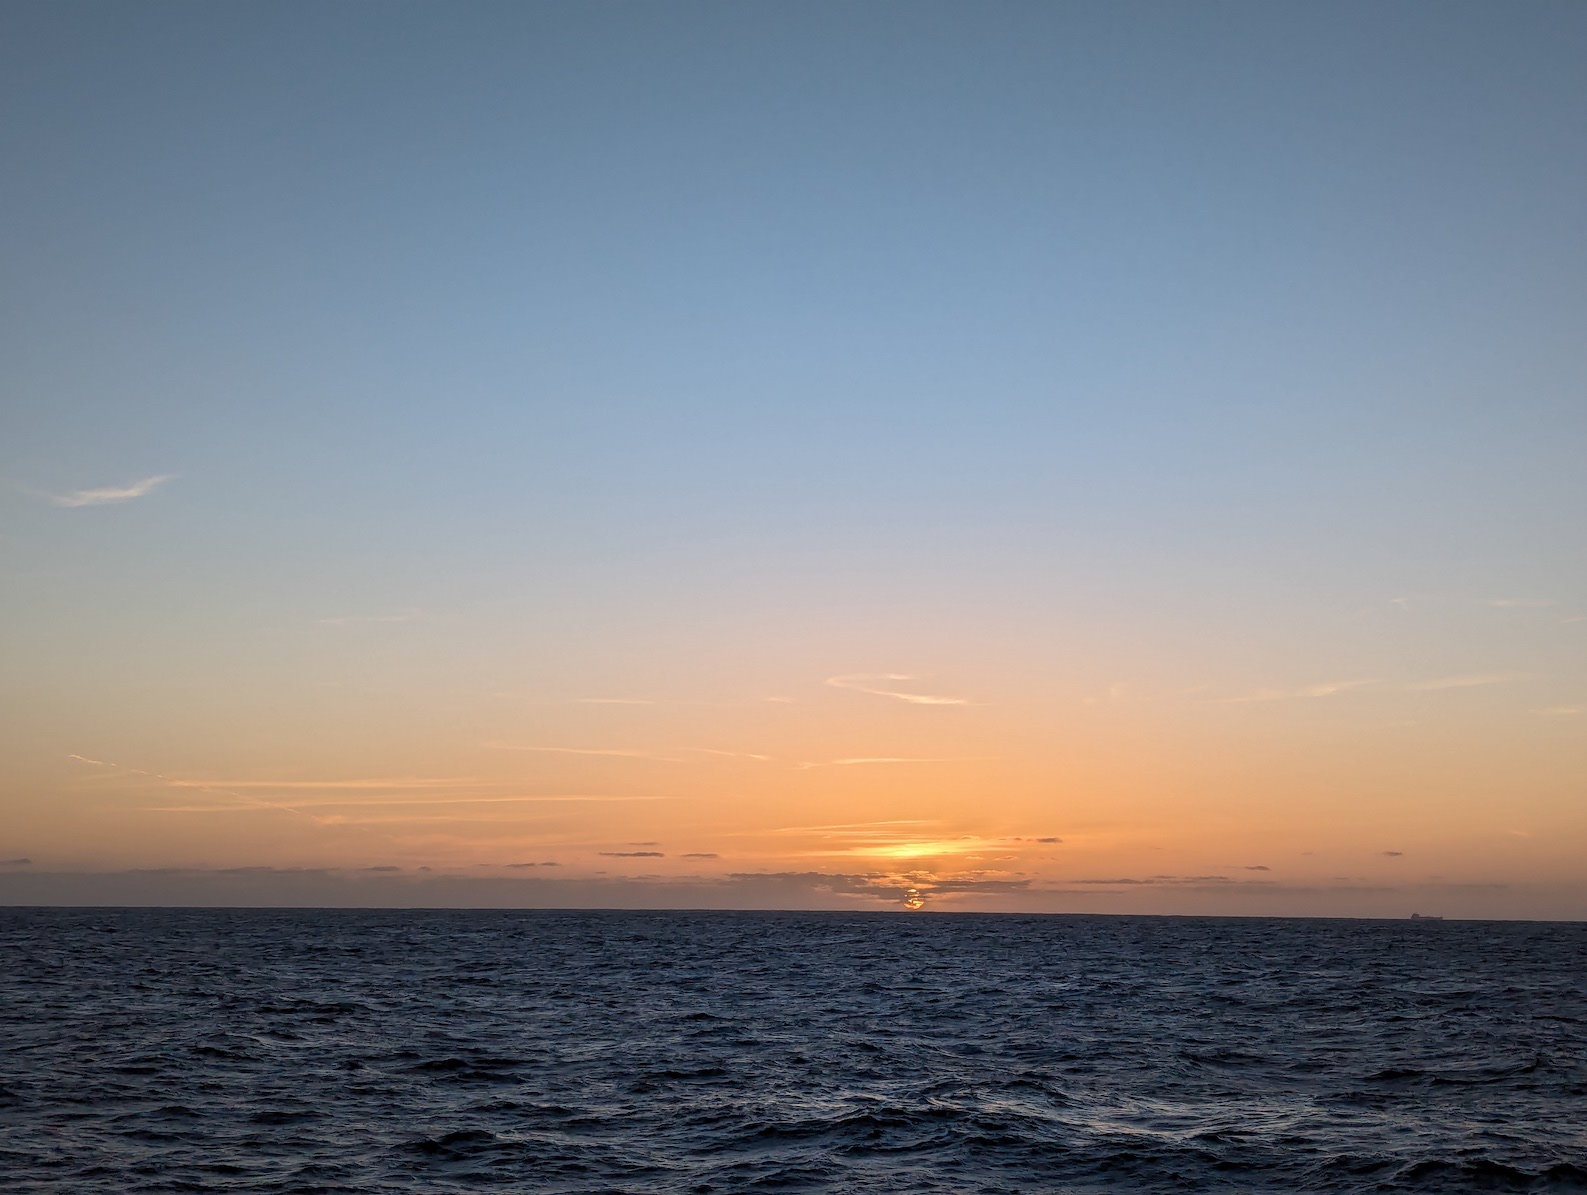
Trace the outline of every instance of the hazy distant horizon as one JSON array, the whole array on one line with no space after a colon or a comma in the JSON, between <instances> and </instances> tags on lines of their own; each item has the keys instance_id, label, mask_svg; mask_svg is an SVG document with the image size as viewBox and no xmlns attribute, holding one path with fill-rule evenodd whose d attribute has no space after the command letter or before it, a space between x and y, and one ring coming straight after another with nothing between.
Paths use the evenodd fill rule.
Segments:
<instances>
[{"instance_id":1,"label":"hazy distant horizon","mask_svg":"<svg viewBox=\"0 0 1587 1195\"><path fill-rule=\"evenodd\" d=\"M1410 921L1510 924L1575 925L1587 919L1578 917L1471 917L1422 914L1415 916L1331 913L1224 913L936 908L910 909L897 905L862 907L631 905L387 904L168 904L16 903L0 905L0 910L10 911L203 912L403 913L576 914L759 914L796 916L872 916L892 919L911 916L1013 918L1105 918L1270 921L1369 921L1395 923Z\"/></svg>"},{"instance_id":2,"label":"hazy distant horizon","mask_svg":"<svg viewBox=\"0 0 1587 1195\"><path fill-rule=\"evenodd\" d=\"M922 912L1078 916L1318 917L1403 920L1414 914L1451 920L1528 920L1567 922L1587 920L1571 886L1504 888L1469 885L1429 885L1391 889L1340 886L1329 890L1272 888L1231 892L1226 885L1166 885L1169 893L1136 893L1121 900L1112 888L1102 891L1058 885L993 894L927 893L923 909L904 906L905 889L888 875L735 875L720 879L615 878L529 881L497 874L482 875L259 868L204 872L166 869L127 872L0 874L0 907L40 907L415 910L730 912Z\"/></svg>"}]
</instances>

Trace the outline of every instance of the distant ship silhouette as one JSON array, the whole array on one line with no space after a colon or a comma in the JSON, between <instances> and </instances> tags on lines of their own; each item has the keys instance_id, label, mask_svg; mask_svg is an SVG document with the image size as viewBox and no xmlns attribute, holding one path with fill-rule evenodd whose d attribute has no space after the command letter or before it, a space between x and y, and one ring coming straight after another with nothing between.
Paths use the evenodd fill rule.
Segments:
<instances>
[{"instance_id":1,"label":"distant ship silhouette","mask_svg":"<svg viewBox=\"0 0 1587 1195\"><path fill-rule=\"evenodd\" d=\"M1418 913L1412 913L1409 920L1426 921L1443 921L1442 915L1425 915Z\"/></svg>"}]
</instances>

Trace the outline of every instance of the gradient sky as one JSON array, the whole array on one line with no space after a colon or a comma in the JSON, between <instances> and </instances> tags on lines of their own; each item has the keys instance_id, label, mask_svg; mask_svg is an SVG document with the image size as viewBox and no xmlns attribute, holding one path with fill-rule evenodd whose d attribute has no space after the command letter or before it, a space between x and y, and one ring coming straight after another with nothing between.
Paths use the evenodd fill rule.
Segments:
<instances>
[{"instance_id":1,"label":"gradient sky","mask_svg":"<svg viewBox=\"0 0 1587 1195\"><path fill-rule=\"evenodd\" d=\"M10 2L0 18L0 901L896 907L913 887L931 908L1587 918L1587 5L1528 3L83 4Z\"/></svg>"}]
</instances>

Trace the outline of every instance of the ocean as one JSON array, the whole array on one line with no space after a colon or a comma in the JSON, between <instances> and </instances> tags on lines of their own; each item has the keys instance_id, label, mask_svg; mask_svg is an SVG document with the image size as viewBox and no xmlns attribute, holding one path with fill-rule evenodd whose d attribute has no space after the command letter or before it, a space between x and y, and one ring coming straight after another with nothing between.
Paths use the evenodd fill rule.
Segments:
<instances>
[{"instance_id":1,"label":"ocean","mask_svg":"<svg viewBox=\"0 0 1587 1195\"><path fill-rule=\"evenodd\" d=\"M425 1193L458 1192L1252 1192L1587 1191L1587 924L867 913L58 909L0 908L0 1188L10 1195L156 1192Z\"/></svg>"}]
</instances>

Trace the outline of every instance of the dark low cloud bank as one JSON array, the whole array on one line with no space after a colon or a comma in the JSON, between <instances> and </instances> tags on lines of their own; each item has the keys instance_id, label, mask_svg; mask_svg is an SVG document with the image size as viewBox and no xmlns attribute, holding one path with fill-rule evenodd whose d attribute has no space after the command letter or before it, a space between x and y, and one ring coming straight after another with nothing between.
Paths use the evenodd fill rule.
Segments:
<instances>
[{"instance_id":1,"label":"dark low cloud bank","mask_svg":"<svg viewBox=\"0 0 1587 1195\"><path fill-rule=\"evenodd\" d=\"M1587 882L1522 885L1433 883L1371 886L1356 882L1292 886L1265 880L1162 876L1047 883L1028 879L938 878L928 873L741 872L722 877L582 877L526 871L489 875L410 870L239 868L207 870L160 869L107 872L58 872L31 868L0 870L0 905L129 906L831 910L900 910L913 891L929 909L1021 912L1289 916L1408 917L1411 911L1454 918L1516 918L1546 920L1587 920Z\"/></svg>"},{"instance_id":2,"label":"dark low cloud bank","mask_svg":"<svg viewBox=\"0 0 1587 1195\"><path fill-rule=\"evenodd\" d=\"M1266 880L1237 880L1221 875L1184 876L1170 875L1156 875L1148 877L1135 877L1096 879L1077 879L1069 882L1080 885L1097 886L1189 886L1251 884L1269 885L1275 882ZM1269 870L1263 868L1247 868L1246 870Z\"/></svg>"},{"instance_id":3,"label":"dark low cloud bank","mask_svg":"<svg viewBox=\"0 0 1587 1195\"><path fill-rule=\"evenodd\" d=\"M810 872L736 873L719 878L643 876L552 877L526 873L557 865L553 863L516 863L503 866L511 875L424 873L383 866L349 869L301 869L258 867L215 869L151 869L96 873L34 872L0 874L0 904L348 907L455 907L833 909L883 908L900 905L913 892L933 902L946 898L1019 896L1033 890L1030 879L935 879L924 873L897 875ZM661 851L602 852L620 858L661 858Z\"/></svg>"}]
</instances>

